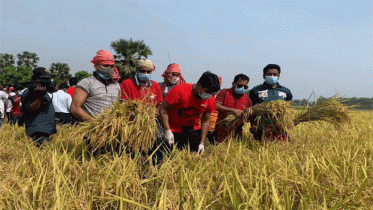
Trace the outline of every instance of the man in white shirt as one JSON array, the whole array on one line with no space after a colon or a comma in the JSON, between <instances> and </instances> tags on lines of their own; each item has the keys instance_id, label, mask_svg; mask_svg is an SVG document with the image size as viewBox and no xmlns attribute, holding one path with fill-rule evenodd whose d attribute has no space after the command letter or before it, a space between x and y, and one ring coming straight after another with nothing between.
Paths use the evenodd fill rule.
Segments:
<instances>
[{"instance_id":1,"label":"man in white shirt","mask_svg":"<svg viewBox=\"0 0 373 210\"><path fill-rule=\"evenodd\" d=\"M1 84L0 85L0 127L1 127L4 120L5 114L5 105L6 101L8 98L8 94L6 92L2 91L3 88Z\"/></svg>"},{"instance_id":2,"label":"man in white shirt","mask_svg":"<svg viewBox=\"0 0 373 210\"><path fill-rule=\"evenodd\" d=\"M53 93L53 96L52 101L55 112L55 118L57 118L61 124L71 124L72 122L72 118L70 112L70 107L72 102L72 98L70 94L66 93L69 87L67 83L63 83L59 85L59 89L57 92Z\"/></svg>"}]
</instances>

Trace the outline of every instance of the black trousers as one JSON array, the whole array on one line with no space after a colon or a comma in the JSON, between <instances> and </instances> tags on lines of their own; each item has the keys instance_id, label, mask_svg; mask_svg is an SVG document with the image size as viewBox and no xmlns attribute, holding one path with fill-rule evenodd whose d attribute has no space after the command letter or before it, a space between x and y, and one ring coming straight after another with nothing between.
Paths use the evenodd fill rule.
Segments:
<instances>
[{"instance_id":1,"label":"black trousers","mask_svg":"<svg viewBox=\"0 0 373 210\"><path fill-rule=\"evenodd\" d=\"M59 123L62 124L69 124L73 123L73 121L72 117L70 113L62 113L56 112L55 114L55 118L58 118L59 119Z\"/></svg>"},{"instance_id":2,"label":"black trousers","mask_svg":"<svg viewBox=\"0 0 373 210\"><path fill-rule=\"evenodd\" d=\"M198 151L198 147L200 143L201 137L201 131L199 130L194 130L193 126L186 126L182 127L182 132L180 133L174 133L174 137L175 143L178 149L182 150L189 146L190 147L190 151L194 151L196 152Z\"/></svg>"},{"instance_id":3,"label":"black trousers","mask_svg":"<svg viewBox=\"0 0 373 210\"><path fill-rule=\"evenodd\" d=\"M49 134L42 132L36 132L34 133L30 136L33 140L35 144L38 148L40 146L45 142L50 142L50 134Z\"/></svg>"}]
</instances>

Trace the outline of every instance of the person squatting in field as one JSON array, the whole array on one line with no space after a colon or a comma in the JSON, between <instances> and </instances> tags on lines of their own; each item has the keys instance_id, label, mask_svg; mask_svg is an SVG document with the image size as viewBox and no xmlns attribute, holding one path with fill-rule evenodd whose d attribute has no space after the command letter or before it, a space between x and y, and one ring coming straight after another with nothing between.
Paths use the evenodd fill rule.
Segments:
<instances>
[{"instance_id":1,"label":"person squatting in field","mask_svg":"<svg viewBox=\"0 0 373 210\"><path fill-rule=\"evenodd\" d=\"M252 101L253 105L267 102L276 100L280 100L291 101L293 97L291 91L287 88L279 84L278 81L280 77L281 70L279 65L273 64L268 64L263 70L263 79L265 80L263 84L256 86L250 91L249 96ZM254 136L254 139L258 140L262 140L263 134L271 140L284 141L289 139L288 133L284 132L280 124L275 122L268 118L261 116L259 123L255 123L255 119L253 122L250 130Z\"/></svg>"},{"instance_id":2,"label":"person squatting in field","mask_svg":"<svg viewBox=\"0 0 373 210\"><path fill-rule=\"evenodd\" d=\"M182 74L181 73L181 69L180 65L176 63L171 63L173 64L169 64L167 68L162 75L162 76L164 79L165 80L161 83L158 84L160 85L163 95L164 98L170 90L177 85L184 83L186 83L184 78Z\"/></svg>"},{"instance_id":3,"label":"person squatting in field","mask_svg":"<svg viewBox=\"0 0 373 210\"><path fill-rule=\"evenodd\" d=\"M239 74L234 77L234 81L232 83L232 87L229 89L224 89L219 92L216 97L215 102L216 107L219 112L216 128L217 132L217 142L221 143L225 141L233 131L233 135L237 137L242 137L243 132L243 128L244 122L242 121L238 122L233 129L227 126L225 120L229 113L233 113L239 117L242 115L244 109L252 106L252 102L246 93L247 93L249 87L248 85L249 81L249 77L243 74Z\"/></svg>"},{"instance_id":4,"label":"person squatting in field","mask_svg":"<svg viewBox=\"0 0 373 210\"><path fill-rule=\"evenodd\" d=\"M94 69L93 76L86 78L79 82L76 86L75 91L70 110L73 115L80 121L89 121L91 120L103 111L114 105L116 101L120 96L120 87L118 83L112 81L112 77L114 70L114 66L115 62L114 57L111 52L104 50L99 50L96 55L91 61L94 65Z\"/></svg>"},{"instance_id":5,"label":"person squatting in field","mask_svg":"<svg viewBox=\"0 0 373 210\"><path fill-rule=\"evenodd\" d=\"M204 142L206 138L209 127L210 119L210 113L216 109L214 97L211 95L215 95L220 89L218 76L210 72L204 72L196 84L191 84L185 83L176 86L169 91L161 105L160 110L161 121L165 130L165 138L170 145L176 144L179 149L183 149L189 145L191 151L195 151L199 154L204 153ZM196 123L202 112L201 135L197 136L193 135L193 130Z\"/></svg>"}]
</instances>

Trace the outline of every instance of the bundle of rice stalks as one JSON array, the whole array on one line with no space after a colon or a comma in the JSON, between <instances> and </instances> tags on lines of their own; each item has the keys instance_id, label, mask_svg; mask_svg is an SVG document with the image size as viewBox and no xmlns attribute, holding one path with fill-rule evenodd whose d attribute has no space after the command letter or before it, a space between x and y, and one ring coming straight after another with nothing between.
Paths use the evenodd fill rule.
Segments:
<instances>
[{"instance_id":1,"label":"bundle of rice stalks","mask_svg":"<svg viewBox=\"0 0 373 210\"><path fill-rule=\"evenodd\" d=\"M280 100L272 101L265 103L259 104L251 107L244 110L242 115L239 117L233 114L229 114L226 119L227 126L234 127L239 120L243 120L247 122L251 120L255 120L258 121L264 118L273 123L280 123L285 130L294 126L293 120L295 116L295 111L291 107L291 103L286 101Z\"/></svg>"},{"instance_id":2,"label":"bundle of rice stalks","mask_svg":"<svg viewBox=\"0 0 373 210\"><path fill-rule=\"evenodd\" d=\"M294 121L297 124L303 122L307 122L324 121L328 122L332 124L338 128L343 124L352 122L348 114L348 108L340 103L336 97L332 97L324 100L323 101L312 106L307 107L305 111L297 116Z\"/></svg>"},{"instance_id":3,"label":"bundle of rice stalks","mask_svg":"<svg viewBox=\"0 0 373 210\"><path fill-rule=\"evenodd\" d=\"M121 153L125 150L131 152L146 152L150 150L155 142L157 137L156 108L155 104L144 103L139 100L129 100L122 103L118 101L114 104L115 105L99 115L90 122L84 122L78 132L86 133L86 138L87 136L89 149L92 153L98 150L109 150Z\"/></svg>"}]
</instances>

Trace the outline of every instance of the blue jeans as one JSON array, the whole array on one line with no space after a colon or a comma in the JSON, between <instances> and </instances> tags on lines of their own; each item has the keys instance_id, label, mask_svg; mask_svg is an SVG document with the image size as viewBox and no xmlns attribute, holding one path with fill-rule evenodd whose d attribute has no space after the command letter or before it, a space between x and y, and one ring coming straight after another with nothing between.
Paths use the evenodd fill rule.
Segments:
<instances>
[{"instance_id":1,"label":"blue jeans","mask_svg":"<svg viewBox=\"0 0 373 210\"><path fill-rule=\"evenodd\" d=\"M0 118L0 127L1 127L4 121L4 118Z\"/></svg>"}]
</instances>

